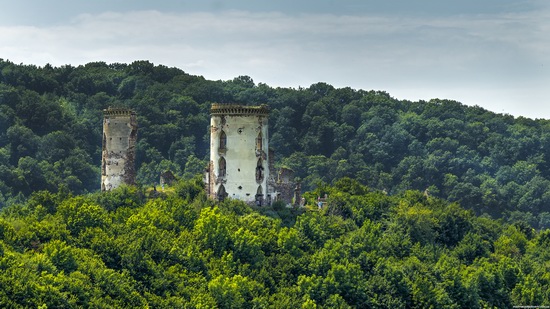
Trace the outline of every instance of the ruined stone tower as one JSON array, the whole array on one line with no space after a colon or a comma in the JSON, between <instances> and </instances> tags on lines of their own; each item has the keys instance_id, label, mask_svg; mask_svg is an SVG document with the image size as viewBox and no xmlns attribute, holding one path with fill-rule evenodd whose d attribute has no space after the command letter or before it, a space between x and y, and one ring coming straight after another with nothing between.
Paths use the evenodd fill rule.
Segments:
<instances>
[{"instance_id":1,"label":"ruined stone tower","mask_svg":"<svg viewBox=\"0 0 550 309\"><path fill-rule=\"evenodd\" d=\"M206 175L207 194L214 199L222 200L226 197L242 200L251 204L261 205L270 204L272 196L268 190L269 167L268 148L268 118L269 110L266 105L256 106L245 106L230 104L213 104L211 108L210 143L210 162Z\"/></svg>"},{"instance_id":2,"label":"ruined stone tower","mask_svg":"<svg viewBox=\"0 0 550 309\"><path fill-rule=\"evenodd\" d=\"M131 185L135 184L136 171L135 170L135 147L137 136L137 121L135 112L127 109L111 108L102 111L104 115L103 128L102 157L102 166L101 191L110 190L118 187L122 184L127 184Z\"/></svg>"}]
</instances>

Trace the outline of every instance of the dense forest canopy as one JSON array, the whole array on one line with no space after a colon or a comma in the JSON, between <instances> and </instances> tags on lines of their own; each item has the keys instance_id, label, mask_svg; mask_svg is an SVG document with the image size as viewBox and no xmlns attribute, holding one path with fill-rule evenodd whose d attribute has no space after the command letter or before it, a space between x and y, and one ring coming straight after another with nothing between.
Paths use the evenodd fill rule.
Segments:
<instances>
[{"instance_id":1,"label":"dense forest canopy","mask_svg":"<svg viewBox=\"0 0 550 309\"><path fill-rule=\"evenodd\" d=\"M270 108L270 147L275 149L277 164L293 168L305 191L347 176L369 187L395 194L411 189L426 191L432 196L458 202L464 207L477 213L526 221L536 228L550 227L550 121L541 119L536 120L493 113L479 107L468 107L458 102L438 99L416 102L396 100L385 92L335 88L325 83L314 84L307 88L274 88L264 84L255 84L251 77L241 76L229 81L212 81L185 73L180 69L139 61L129 64L95 62L75 67L68 65L60 67L20 65L0 59L0 203L4 205L23 200L36 190L67 190L76 194L99 190L100 176L102 110L110 106L131 108L137 112L139 127L137 150L138 181L145 186L158 181L159 172L169 169L185 179L202 172L208 158L209 107L211 103L268 104Z\"/></svg>"},{"instance_id":2,"label":"dense forest canopy","mask_svg":"<svg viewBox=\"0 0 550 309\"><path fill-rule=\"evenodd\" d=\"M550 305L550 230L538 232L523 223L508 224L485 217L479 217L457 205L413 191L391 196L364 186L347 177L306 194L307 200L314 200L317 195L329 194L327 205L321 212L314 207L291 209L277 203L272 207L251 208L240 201L228 200L218 204L207 200L200 177L178 183L173 193L153 197L135 187L122 187L112 191L75 196L65 191L54 193L46 191L34 192L27 203L7 206L0 214L0 307L5 308L363 308L510 308L517 305Z\"/></svg>"}]
</instances>

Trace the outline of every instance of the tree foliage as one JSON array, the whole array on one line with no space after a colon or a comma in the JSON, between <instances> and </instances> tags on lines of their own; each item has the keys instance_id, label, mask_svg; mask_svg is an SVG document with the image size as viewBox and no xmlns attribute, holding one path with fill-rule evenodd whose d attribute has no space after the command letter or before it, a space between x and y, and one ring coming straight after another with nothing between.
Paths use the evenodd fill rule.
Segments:
<instances>
[{"instance_id":1,"label":"tree foliage","mask_svg":"<svg viewBox=\"0 0 550 309\"><path fill-rule=\"evenodd\" d=\"M358 180L361 184L393 194L399 194L409 190L429 191L429 195L457 202L478 214L483 213L513 221L521 217L517 213L530 214L529 223L536 228L549 227L550 179L550 123L542 118L537 120L492 113L477 106L469 107L454 101L437 99L415 102L394 99L386 92L336 88L325 83L318 83L306 88L273 88L265 84L256 84L249 76L240 76L228 81L211 81L199 76L190 75L179 69L153 64L147 61L136 61L130 64L95 62L75 67L67 65L62 67L21 65L0 58L0 205L6 205L40 190L56 191L63 187L76 194L96 191L99 187L101 151L101 110L110 106L131 108L137 112L139 127L137 157L138 181L145 186L158 182L159 173L169 168L178 176L188 179L201 172L208 159L208 113L211 103L267 104L270 108L270 146L276 150L276 164L292 168L306 191L346 176Z\"/></svg>"},{"instance_id":2,"label":"tree foliage","mask_svg":"<svg viewBox=\"0 0 550 309\"><path fill-rule=\"evenodd\" d=\"M517 305L550 305L548 255L550 240L548 231L536 231L523 222L510 224L485 217L478 217L457 205L416 191L390 196L362 185L356 180L345 178L306 194L308 202L304 210L293 214L295 223L286 227L276 213L284 210L252 209L237 200L216 204L193 192L198 185L196 178L178 183L179 192L148 198L139 190L124 186L113 191L74 196L65 193L35 192L27 203L9 205L0 214L0 306L10 308L40 307L71 308L91 307L122 308L310 308L499 308ZM323 209L317 209L315 196L325 191L329 198Z\"/></svg>"},{"instance_id":3,"label":"tree foliage","mask_svg":"<svg viewBox=\"0 0 550 309\"><path fill-rule=\"evenodd\" d=\"M437 99L414 102L395 99L385 92L337 88L322 82L306 88L273 88L244 75L228 81L214 81L143 60L128 64L97 62L79 66L41 67L14 64L0 58L0 284L0 307L209 308L366 308L486 308L519 305L550 305L549 249L550 205L550 122L492 113L476 106L470 107L454 101ZM208 161L210 104L215 102L270 106L270 146L275 149L275 165L291 168L305 191L306 209L289 209L278 203L272 208L252 209L238 201L228 200L218 204L206 199L199 175ZM140 186L119 188L111 192L99 192L102 110L110 106L131 108L137 112L139 127L136 161ZM169 169L182 180L170 192L149 196L144 187L158 182L159 173ZM327 195L323 209L317 209L317 199Z\"/></svg>"}]
</instances>

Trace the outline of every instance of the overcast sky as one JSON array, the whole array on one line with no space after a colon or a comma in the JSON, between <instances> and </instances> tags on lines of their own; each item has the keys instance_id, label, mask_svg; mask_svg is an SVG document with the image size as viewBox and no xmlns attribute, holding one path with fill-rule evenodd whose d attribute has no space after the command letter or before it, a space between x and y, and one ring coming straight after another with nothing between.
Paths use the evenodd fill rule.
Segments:
<instances>
[{"instance_id":1,"label":"overcast sky","mask_svg":"<svg viewBox=\"0 0 550 309\"><path fill-rule=\"evenodd\" d=\"M57 66L66 64L77 65L93 61L130 63L136 60L148 60L156 64L177 67L191 74L214 80L227 80L242 75L249 75L257 83L286 87L306 87L317 82L326 82L336 87L386 91L393 97L415 101L436 98L456 100L468 105L478 105L495 112L535 118L550 118L550 1L542 0L279 0L192 1L177 0L0 0L0 58L17 63L43 65L47 63Z\"/></svg>"}]
</instances>

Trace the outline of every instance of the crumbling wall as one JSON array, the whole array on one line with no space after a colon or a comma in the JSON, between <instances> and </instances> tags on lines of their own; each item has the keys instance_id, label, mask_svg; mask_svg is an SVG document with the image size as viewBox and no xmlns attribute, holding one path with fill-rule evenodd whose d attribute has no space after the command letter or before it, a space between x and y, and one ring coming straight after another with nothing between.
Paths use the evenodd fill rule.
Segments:
<instances>
[{"instance_id":1,"label":"crumbling wall","mask_svg":"<svg viewBox=\"0 0 550 309\"><path fill-rule=\"evenodd\" d=\"M178 180L171 170L166 170L160 174L159 181L160 184L163 185L170 185L174 184Z\"/></svg>"},{"instance_id":2,"label":"crumbling wall","mask_svg":"<svg viewBox=\"0 0 550 309\"><path fill-rule=\"evenodd\" d=\"M206 169L205 170L205 174L204 181L206 193L209 198L214 199L215 199L215 177L213 167L214 169L214 165L212 161L210 161Z\"/></svg>"},{"instance_id":3,"label":"crumbling wall","mask_svg":"<svg viewBox=\"0 0 550 309\"><path fill-rule=\"evenodd\" d=\"M300 205L301 201L301 184L294 181L294 171L288 168L283 167L278 171L277 175L277 179L273 186L276 196L275 201L282 201L286 204L296 206Z\"/></svg>"}]
</instances>

